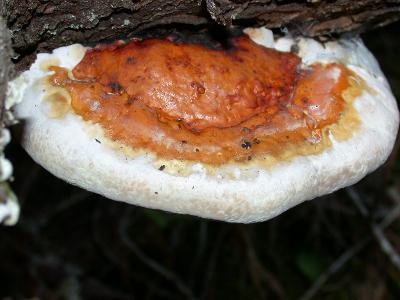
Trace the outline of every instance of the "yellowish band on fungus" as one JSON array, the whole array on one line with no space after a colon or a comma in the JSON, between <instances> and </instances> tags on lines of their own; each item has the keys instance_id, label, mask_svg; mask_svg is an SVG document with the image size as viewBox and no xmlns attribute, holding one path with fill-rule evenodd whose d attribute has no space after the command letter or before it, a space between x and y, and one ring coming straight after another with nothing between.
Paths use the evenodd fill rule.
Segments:
<instances>
[{"instance_id":1,"label":"yellowish band on fungus","mask_svg":"<svg viewBox=\"0 0 400 300\"><path fill-rule=\"evenodd\" d=\"M100 140L102 144L120 153L128 158L133 158L145 154L154 155L154 164L156 168L162 167L165 172L184 176L191 173L193 165L200 162L210 174L214 174L217 169L228 168L234 166L243 169L249 169L253 167L269 169L276 164L285 161L289 161L296 157L317 154L328 149L332 146L331 137L339 141L349 139L360 126L360 119L353 104L355 99L364 91L368 89L364 81L354 73L343 66L339 67L346 72L347 86L338 96L343 99L345 103L339 114L337 122L323 126L318 130L311 130L311 139L297 140L293 142L285 142L283 146L276 147L263 153L253 153L247 159L243 159L243 155L238 159L231 158L225 161L221 160L216 163L192 159L175 159L170 156L166 157L155 153L145 147L133 147L123 141L112 136L109 131L105 130L101 122L95 122L85 116L82 117L88 124L88 134ZM83 116L70 104L77 98L74 84L78 85L82 83L82 79L74 79L73 70L66 70L47 63L48 68L56 73L47 78L49 88L45 98L46 102L51 103L50 118L62 118L68 113L73 113ZM111 96L124 94L122 90L130 87L122 87L117 83L107 86ZM167 140L168 136L160 135L160 140ZM87 84L92 84L96 81L87 80ZM198 90L202 94L208 91ZM246 143L242 145L243 149L247 147ZM93 89L100 88L96 84ZM159 120L165 120L158 115ZM312 140L314 134L318 135ZM131 63L128 56L127 62ZM201 135L201 131L195 134ZM65 71L67 75L62 75ZM182 147L186 147L184 142Z\"/></svg>"}]
</instances>

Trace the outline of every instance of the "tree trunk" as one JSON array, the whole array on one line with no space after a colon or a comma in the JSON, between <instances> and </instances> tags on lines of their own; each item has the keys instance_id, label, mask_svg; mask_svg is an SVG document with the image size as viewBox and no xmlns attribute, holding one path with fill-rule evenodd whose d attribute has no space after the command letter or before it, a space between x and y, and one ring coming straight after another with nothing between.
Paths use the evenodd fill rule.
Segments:
<instances>
[{"instance_id":1,"label":"tree trunk","mask_svg":"<svg viewBox=\"0 0 400 300\"><path fill-rule=\"evenodd\" d=\"M213 19L224 25L237 24L249 20L254 20L261 24L271 28L287 27L292 32L309 36L317 36L327 34L340 33L352 31L363 31L369 28L383 26L400 18L400 1L396 0L364 0L356 1L348 0L330 1L318 0L296 1L277 1L267 0L261 1L253 0L249 1L211 0L207 0L207 8Z\"/></svg>"},{"instance_id":2,"label":"tree trunk","mask_svg":"<svg viewBox=\"0 0 400 300\"><path fill-rule=\"evenodd\" d=\"M128 38L156 27L171 28L173 24L190 24L195 30L213 22L224 26L239 25L265 25L271 28L288 28L291 32L305 35L314 36L352 31L361 31L372 27L385 25L400 18L400 0L362 0L358 1L348 0L326 1L320 0L295 1L269 0L190 0L184 1L162 0L140 0L136 1L126 0L50 0L46 1L38 0L4 0L6 8L5 13L7 24L11 31L14 51L19 55L18 61L30 54L34 55L36 51L46 51L62 45L78 42L83 43L92 43L119 38ZM30 61L19 63L19 67L25 67Z\"/></svg>"},{"instance_id":3,"label":"tree trunk","mask_svg":"<svg viewBox=\"0 0 400 300\"><path fill-rule=\"evenodd\" d=\"M4 102L6 94L8 80L11 74L11 70L12 70L10 57L12 52L11 47L11 42L8 30L4 21L0 15L0 120L3 120L4 112ZM4 127L4 123L0 123L0 131Z\"/></svg>"},{"instance_id":4,"label":"tree trunk","mask_svg":"<svg viewBox=\"0 0 400 300\"><path fill-rule=\"evenodd\" d=\"M14 225L18 219L19 213L19 207L15 196L9 186L7 180L11 177L10 162L4 158L4 149L9 141L9 131L5 127L10 124L10 114L5 111L5 100L7 89L7 85L13 68L11 62L10 58L12 54L10 35L5 22L0 14L0 223L8 225ZM0 12L1 12L4 4L0 2Z\"/></svg>"}]
</instances>

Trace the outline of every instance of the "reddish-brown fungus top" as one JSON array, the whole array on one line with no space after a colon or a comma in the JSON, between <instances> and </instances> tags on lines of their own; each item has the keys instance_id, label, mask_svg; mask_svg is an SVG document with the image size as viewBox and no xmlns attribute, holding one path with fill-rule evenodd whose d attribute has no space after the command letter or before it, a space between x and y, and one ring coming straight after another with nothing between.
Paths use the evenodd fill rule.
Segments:
<instances>
[{"instance_id":1,"label":"reddish-brown fungus top","mask_svg":"<svg viewBox=\"0 0 400 300\"><path fill-rule=\"evenodd\" d=\"M50 79L51 84L64 87L72 95L72 109L86 120L101 124L109 137L135 148L147 149L164 158L184 159L218 164L233 160L243 160L259 154L276 154L290 144L302 143L306 140L317 144L321 138L321 128L337 122L346 104L341 93L349 86L348 77L350 72L341 64L313 65L300 70L301 59L294 54L284 53L257 45L245 36L233 39L233 50L215 50L193 44L179 44L166 40L150 39L141 41L135 40L125 44L116 44L89 50L83 59L72 71L74 79L69 77L67 70L56 67L50 68L56 72Z\"/></svg>"}]
</instances>

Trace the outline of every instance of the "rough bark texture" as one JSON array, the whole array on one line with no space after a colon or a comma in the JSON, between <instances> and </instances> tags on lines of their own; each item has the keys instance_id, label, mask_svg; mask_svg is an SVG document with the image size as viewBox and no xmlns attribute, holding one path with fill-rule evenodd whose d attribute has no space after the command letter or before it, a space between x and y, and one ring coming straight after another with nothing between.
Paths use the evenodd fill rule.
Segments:
<instances>
[{"instance_id":1,"label":"rough bark texture","mask_svg":"<svg viewBox=\"0 0 400 300\"><path fill-rule=\"evenodd\" d=\"M344 32L364 30L371 27L382 26L400 18L400 1L396 0L370 0L354 1L350 0L328 1L318 0L296 1L282 1L263 0L259 1L255 0L248 1L234 0L207 0L207 8L213 19L219 23L224 25L228 25L242 22L246 20L255 20L260 24L264 24L271 28L288 27L291 31L311 36L316 36L324 34L340 33Z\"/></svg>"},{"instance_id":2,"label":"rough bark texture","mask_svg":"<svg viewBox=\"0 0 400 300\"><path fill-rule=\"evenodd\" d=\"M11 58L12 49L11 48L11 40L5 23L3 19L0 14L0 119L3 120L4 110L4 101L6 93L8 80L11 74L12 69ZM2 121L0 123L0 129L4 127L4 125Z\"/></svg>"},{"instance_id":3,"label":"rough bark texture","mask_svg":"<svg viewBox=\"0 0 400 300\"><path fill-rule=\"evenodd\" d=\"M5 127L10 124L11 116L8 112L6 115L5 104L5 100L7 89L7 85L13 69L11 61L12 52L10 35L5 22L2 16L4 11L4 3L0 1L0 223L8 225L14 225L18 219L19 213L19 207L15 196L9 186L7 181L10 177L12 172L9 161L4 158L4 149L9 142L9 131Z\"/></svg>"},{"instance_id":4,"label":"rough bark texture","mask_svg":"<svg viewBox=\"0 0 400 300\"><path fill-rule=\"evenodd\" d=\"M198 25L206 22L202 9L201 0L175 1L169 0L145 1L115 0L52 0L48 1L34 0L6 0L6 16L8 25L12 33L13 47L17 54L24 55L32 53L37 49L42 50L48 50L59 46L76 42L85 43L91 43L118 38L128 38L135 34L148 28L171 23L190 24Z\"/></svg>"},{"instance_id":5,"label":"rough bark texture","mask_svg":"<svg viewBox=\"0 0 400 300\"><path fill-rule=\"evenodd\" d=\"M167 24L180 24L203 25L211 21L226 26L238 24L245 25L264 24L272 28L280 28L287 27L293 32L312 36L353 31L358 31L377 26L381 26L396 20L400 18L400 0L364 0L360 1L346 0L331 1L315 0L302 1L280 0L252 0L248 1L238 0L190 0L184 1L162 0L73 0L4 0L7 23L12 33L13 47L19 57L17 61L24 57L37 51L49 50L62 45L76 42L85 43L95 43L101 41L119 38L127 38L142 33L148 29Z\"/></svg>"}]
</instances>

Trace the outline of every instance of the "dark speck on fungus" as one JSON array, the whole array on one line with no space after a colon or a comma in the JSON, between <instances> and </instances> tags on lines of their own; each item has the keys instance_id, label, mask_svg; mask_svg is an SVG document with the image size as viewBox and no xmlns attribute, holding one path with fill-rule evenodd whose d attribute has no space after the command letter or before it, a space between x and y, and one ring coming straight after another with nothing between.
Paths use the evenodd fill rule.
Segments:
<instances>
[{"instance_id":1,"label":"dark speck on fungus","mask_svg":"<svg viewBox=\"0 0 400 300\"><path fill-rule=\"evenodd\" d=\"M252 145L249 141L244 141L241 145L242 148L246 149L250 149Z\"/></svg>"},{"instance_id":2,"label":"dark speck on fungus","mask_svg":"<svg viewBox=\"0 0 400 300\"><path fill-rule=\"evenodd\" d=\"M111 89L113 94L114 93L118 93L122 92L123 88L118 82L111 81L113 82L109 82L108 85Z\"/></svg>"}]
</instances>

